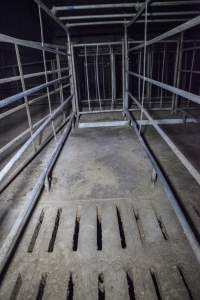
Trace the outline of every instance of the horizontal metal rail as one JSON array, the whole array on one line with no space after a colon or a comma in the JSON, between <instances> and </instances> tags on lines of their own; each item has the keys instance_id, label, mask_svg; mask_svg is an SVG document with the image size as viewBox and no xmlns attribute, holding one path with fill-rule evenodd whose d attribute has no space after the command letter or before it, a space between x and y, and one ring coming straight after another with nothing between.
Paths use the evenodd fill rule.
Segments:
<instances>
[{"instance_id":1,"label":"horizontal metal rail","mask_svg":"<svg viewBox=\"0 0 200 300\"><path fill-rule=\"evenodd\" d=\"M102 21L102 22L100 21L98 22L91 22L75 23L69 23L71 24L67 23L66 26L66 28L84 26L88 26L103 25L119 24L125 24L128 22L126 21Z\"/></svg>"},{"instance_id":2,"label":"horizontal metal rail","mask_svg":"<svg viewBox=\"0 0 200 300\"><path fill-rule=\"evenodd\" d=\"M19 141L27 136L30 132L30 128L28 128L19 135L15 137L15 138L5 145L0 149L0 157L2 156L4 152L8 151L11 147L15 146ZM35 129L43 123L45 119L48 119L46 118L50 116L48 115L46 116L33 125L33 129Z\"/></svg>"},{"instance_id":3,"label":"horizontal metal rail","mask_svg":"<svg viewBox=\"0 0 200 300\"><path fill-rule=\"evenodd\" d=\"M137 8L143 5L143 3L137 3L118 3L106 4L108 3L103 4L99 4L81 5L61 6L53 6L52 11L54 14L60 11L78 10L101 9L105 9L112 8L110 9L123 8ZM180 6L187 5L200 4L200 1L198 0L193 0L187 1L189 0L185 1L156 1L152 3L152 6Z\"/></svg>"},{"instance_id":4,"label":"horizontal metal rail","mask_svg":"<svg viewBox=\"0 0 200 300\"><path fill-rule=\"evenodd\" d=\"M0 276L2 277L3 272L9 261L12 255L18 241L34 209L39 198L41 192L44 187L46 179L49 177L51 172L66 140L71 130L73 119L74 121L74 114L72 114L60 138L53 151L51 156L37 181L27 199L21 212L8 235L3 245L0 250Z\"/></svg>"},{"instance_id":5,"label":"horizontal metal rail","mask_svg":"<svg viewBox=\"0 0 200 300\"><path fill-rule=\"evenodd\" d=\"M52 45L51 44L51 48L46 46L41 43L37 42L24 40L15 38L4 34L0 34L0 42L5 43L10 43L16 45L14 44L21 46L35 49L40 50L46 50L44 51L52 53L57 54L55 53L66 56L67 54L65 52L59 51L55 49L54 50Z\"/></svg>"},{"instance_id":6,"label":"horizontal metal rail","mask_svg":"<svg viewBox=\"0 0 200 300\"><path fill-rule=\"evenodd\" d=\"M37 92L58 82L61 82L66 79L71 77L71 75L67 75L69 76L62 77L61 79L59 78L37 86L23 92L21 92L12 96L8 97L7 98L0 101L0 108L2 108L14 103L15 102L25 97L25 96L29 96L36 92Z\"/></svg>"},{"instance_id":7,"label":"horizontal metal rail","mask_svg":"<svg viewBox=\"0 0 200 300\"><path fill-rule=\"evenodd\" d=\"M0 120L12 114L25 108L26 107L25 103L23 104L18 105L18 106L6 111L6 112L0 114ZM43 99L47 98L47 94L45 93L44 95L37 97L29 101L28 102L29 105L31 105ZM70 86L70 83L69 83L65 85L62 85L64 86L58 88L53 91L52 91L48 94L52 95L59 92L62 88L64 89Z\"/></svg>"},{"instance_id":8,"label":"horizontal metal rail","mask_svg":"<svg viewBox=\"0 0 200 300\"><path fill-rule=\"evenodd\" d=\"M156 159L150 149L146 141L141 133L138 128L136 122L129 111L127 109L126 114L132 125L135 132L147 155L150 160L159 180L162 185L168 199L172 207L173 208L182 228L194 252L198 262L200 263L200 247L199 243L186 218L178 202L178 200L171 187L165 175L159 165Z\"/></svg>"},{"instance_id":9,"label":"horizontal metal rail","mask_svg":"<svg viewBox=\"0 0 200 300\"><path fill-rule=\"evenodd\" d=\"M177 34L184 31L196 26L200 24L200 16L198 16L189 21L178 26L150 40L145 43L143 43L135 47L129 49L128 52L129 52L140 49L145 47L145 45L148 46L153 45L151 44L157 43L161 41Z\"/></svg>"},{"instance_id":10,"label":"horizontal metal rail","mask_svg":"<svg viewBox=\"0 0 200 300\"><path fill-rule=\"evenodd\" d=\"M46 127L56 118L58 114L62 113L64 108L69 102L73 97L73 95L71 95L53 112L52 113L46 121L39 127L25 143L10 160L3 168L0 172L0 185L1 185L3 181L16 164L25 152L32 144L41 132L43 132Z\"/></svg>"},{"instance_id":11,"label":"horizontal metal rail","mask_svg":"<svg viewBox=\"0 0 200 300\"><path fill-rule=\"evenodd\" d=\"M14 77L9 77L1 79L0 80L0 84L3 84L13 82L20 80L21 80L21 76L12 76ZM36 72L38 73L24 74L23 77L24 79L28 79L37 77L41 77L41 76L45 75L45 72ZM52 74L58 73L59 70L57 69L55 70L47 71L47 75L51 75ZM64 68L60 69L61 73L62 72L69 70L69 68Z\"/></svg>"},{"instance_id":12,"label":"horizontal metal rail","mask_svg":"<svg viewBox=\"0 0 200 300\"><path fill-rule=\"evenodd\" d=\"M136 16L136 13L126 13L122 14L122 13L120 14L110 14L92 15L73 16L65 16L57 17L62 21L78 20L97 19L116 18L131 18ZM147 13L148 18L149 17L162 16L178 16L195 15L199 15L200 13L200 11L196 10L198 11L186 11L168 12L157 12ZM144 14L141 14L141 17L144 17Z\"/></svg>"},{"instance_id":13,"label":"horizontal metal rail","mask_svg":"<svg viewBox=\"0 0 200 300\"><path fill-rule=\"evenodd\" d=\"M200 96L197 95L183 90L167 84L151 79L138 74L133 72L128 72L128 74L144 80L147 82L157 86L166 90L170 92L180 96L195 103L200 104Z\"/></svg>"},{"instance_id":14,"label":"horizontal metal rail","mask_svg":"<svg viewBox=\"0 0 200 300\"><path fill-rule=\"evenodd\" d=\"M197 182L199 185L200 183L200 174L197 170L189 161L185 156L177 147L173 142L163 130L155 121L148 112L145 108L143 108L139 101L129 92L128 93L129 97L133 100L142 111L148 119L159 134L164 140L173 152L182 163L189 172Z\"/></svg>"}]
</instances>

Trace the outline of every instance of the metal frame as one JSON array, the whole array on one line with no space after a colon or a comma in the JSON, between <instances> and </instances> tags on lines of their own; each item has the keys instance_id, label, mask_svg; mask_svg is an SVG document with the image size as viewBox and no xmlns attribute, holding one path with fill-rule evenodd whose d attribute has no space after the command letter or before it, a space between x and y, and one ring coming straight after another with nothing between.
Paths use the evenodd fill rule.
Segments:
<instances>
[{"instance_id":1,"label":"metal frame","mask_svg":"<svg viewBox=\"0 0 200 300\"><path fill-rule=\"evenodd\" d=\"M179 108L179 103L183 98L198 105L200 101L200 96L191 92L193 74L199 74L199 70L193 70L196 49L200 49L199 45L184 47L184 43L190 41L184 41L183 32L200 24L200 15L150 40L147 40L147 24L151 22L180 22L188 18L158 19L157 16L173 16L174 14L158 12L152 15L147 12L148 3L151 7L174 6L200 4L200 1L153 1L147 0L143 3L101 4L74 6L53 7L52 12L39 0L34 0L38 7L41 32L41 43L16 39L0 34L0 42L11 43L15 47L19 76L1 79L0 84L17 81L21 81L22 92L15 94L0 101L0 108L6 108L13 104L17 105L23 98L24 103L3 112L0 117L2 119L25 108L27 113L29 128L23 132L0 150L1 155L29 133L31 135L0 172L0 190L4 189L19 170L23 168L27 160L18 169L15 165L21 160L26 150L33 146L37 154L40 149L36 149L36 140L46 128L52 128L49 138L55 137L56 145L52 155L32 191L22 213L17 220L0 252L0 275L2 273L11 256L19 238L37 202L40 193L45 185L50 189L50 180L52 169L66 139L79 116L83 114L123 111L127 118L131 123L159 178L162 185L198 260L200 263L200 247L195 235L189 225L186 217L182 211L168 181L150 150L141 130L142 126L151 124L181 161L196 181L200 184L200 174L161 128L158 124L168 124L181 123L180 119L172 120L154 120L149 111L153 110L154 100L161 98L156 109L165 110L164 104L169 96L162 90L172 93L170 112L176 113L184 107ZM113 52L102 54L110 56L112 91L110 100L111 105L110 110L102 109L99 74L99 47L109 45L110 49L117 44L121 45L122 65L122 88L123 108L113 109L116 92L114 60ZM106 25L109 24L118 24L124 26L124 37L122 42L116 43L99 43L72 45L68 27ZM90 99L88 72L86 72L86 77L88 111L80 111L78 93L77 76L75 60L75 53L81 46L85 49L86 71L88 67L87 47L96 47L96 52L92 54L95 58L95 62L97 94L97 99ZM68 23L66 25L61 21L96 19L95 15L90 15L86 17L74 17L68 18L64 16L58 17L57 13L72 10L82 11L87 10L107 9L135 8L135 14L123 14L97 15L97 19L110 19L104 21ZM47 44L44 37L42 18L43 12L51 18L64 30L67 38L67 47ZM31 74L24 74L19 47L26 47L42 51L44 71ZM174 85L163 82L167 72L166 43L176 44L173 52L175 56ZM35 124L31 122L30 105L43 99L48 99L49 113ZM147 47L154 45L164 45L162 63L161 82L152 78L153 74L153 60L156 50ZM128 40L128 28L136 22L145 24L145 35L144 42ZM192 50L193 61L190 70L182 68L182 57L184 52ZM45 82L27 90L25 79L45 76ZM180 86L181 73L190 73L189 91L183 90ZM131 86L130 77L138 78L138 101L130 90ZM46 52L55 55L56 69L48 70ZM129 70L134 52L139 58L138 73ZM51 95L59 94L59 106L53 111ZM64 56L68 64L68 68L61 68L60 56ZM35 92L40 92L46 88L46 93L31 100L27 97L34 96ZM63 116L61 125L56 128L54 121L59 115ZM99 109L91 110L92 101L99 101ZM135 120L131 112L140 111L140 120ZM67 122L68 123L58 141L57 133ZM167 41L166 39L181 33L181 38ZM189 11L182 16L196 15L200 12ZM65 100L64 88L71 88ZM57 79L49 80L48 76L57 74ZM155 85L161 94L153 95ZM195 118L190 118L188 122L197 122ZM69 71L66 76L61 75L64 71ZM66 79L70 80L68 84L62 83ZM146 70L146 58L148 62L148 69ZM148 119L143 121L143 114ZM68 111L64 110L70 103ZM120 125L128 123L124 120ZM136 44L136 46L129 48L132 44ZM116 18L121 18L121 20L112 20ZM158 70L158 77L160 77L160 70ZM151 20L152 16L157 18ZM51 86L54 90L50 91ZM103 126L106 124L97 124Z\"/></svg>"}]
</instances>

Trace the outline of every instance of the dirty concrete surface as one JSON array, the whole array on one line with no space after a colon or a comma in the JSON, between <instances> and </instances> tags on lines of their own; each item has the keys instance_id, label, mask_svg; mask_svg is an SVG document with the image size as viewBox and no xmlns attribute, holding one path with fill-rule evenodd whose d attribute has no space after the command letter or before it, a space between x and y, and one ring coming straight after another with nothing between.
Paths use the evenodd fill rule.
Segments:
<instances>
[{"instance_id":1,"label":"dirty concrete surface","mask_svg":"<svg viewBox=\"0 0 200 300\"><path fill-rule=\"evenodd\" d=\"M130 299L199 299L200 291L199 285L200 269L195 257L172 209L159 183L153 184L151 180L152 168L136 136L130 128L100 128L98 129L76 129L70 136L62 151L53 172L52 188L50 192L44 190L41 197L8 269L0 290L0 299ZM172 174L175 169L171 167Z\"/></svg>"}]
</instances>

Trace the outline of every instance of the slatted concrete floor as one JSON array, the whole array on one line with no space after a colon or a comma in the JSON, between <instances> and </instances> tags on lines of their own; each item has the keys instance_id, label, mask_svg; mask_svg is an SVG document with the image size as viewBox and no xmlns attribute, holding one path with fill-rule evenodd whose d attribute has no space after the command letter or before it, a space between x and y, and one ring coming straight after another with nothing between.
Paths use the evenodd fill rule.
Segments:
<instances>
[{"instance_id":1,"label":"slatted concrete floor","mask_svg":"<svg viewBox=\"0 0 200 300\"><path fill-rule=\"evenodd\" d=\"M191 249L174 214L158 184L153 186L149 176L151 172L150 166L134 136L129 135L129 129L102 129L97 130L87 130L79 136L80 131L74 134L64 148L55 170L51 193L44 192L36 209L29 223L3 281L0 292L0 299L128 299L158 299L200 299L200 289L199 285L200 271ZM121 151L125 152L124 167L129 160L131 169L135 167L135 176L138 180L129 178L125 185L127 179L123 170L119 171L113 158L112 172L107 173L103 167L102 155L110 152L117 157ZM85 172L91 173L92 166L99 161L98 168L103 169L104 176L97 176L99 193L97 187L92 191L88 180L75 176L76 172L80 172L87 160L88 166ZM103 152L99 146L101 142L103 134L110 137ZM108 174L113 177L112 185L102 191L106 181L109 182ZM137 165L135 159L141 156L146 164ZM120 136L126 137L127 144L121 143ZM73 191L73 185L79 197L75 198ZM86 151L87 144L90 140L90 150ZM140 186L142 179L144 184L144 191ZM120 140L117 149L115 144ZM105 195L113 195L107 199ZM83 143L84 135L87 141ZM74 169L68 169L72 164ZM70 183L71 190L67 189ZM125 192L130 184L129 191ZM126 170L128 178L130 173Z\"/></svg>"}]
</instances>

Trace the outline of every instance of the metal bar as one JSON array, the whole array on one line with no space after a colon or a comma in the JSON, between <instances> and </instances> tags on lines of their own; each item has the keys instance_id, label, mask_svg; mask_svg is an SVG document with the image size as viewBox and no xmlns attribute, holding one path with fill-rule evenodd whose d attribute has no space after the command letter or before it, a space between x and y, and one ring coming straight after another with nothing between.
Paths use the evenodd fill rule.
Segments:
<instances>
[{"instance_id":1,"label":"metal bar","mask_svg":"<svg viewBox=\"0 0 200 300\"><path fill-rule=\"evenodd\" d=\"M67 35L67 31L66 28L62 22L60 22L60 20L50 11L52 10L49 10L47 6L43 4L40 0L34 0L35 4L36 2L40 8L42 8L43 11L58 24L65 32Z\"/></svg>"},{"instance_id":2,"label":"metal bar","mask_svg":"<svg viewBox=\"0 0 200 300\"><path fill-rule=\"evenodd\" d=\"M100 110L102 110L102 107L100 94L99 77L99 73L98 60L99 56L98 51L99 49L97 44L96 60L96 74L97 88L98 98L99 100Z\"/></svg>"},{"instance_id":3,"label":"metal bar","mask_svg":"<svg viewBox=\"0 0 200 300\"><path fill-rule=\"evenodd\" d=\"M69 23L71 24L67 23L66 26L66 28L78 27L85 26L103 25L121 24L125 24L128 22L126 21L100 21L98 22L91 22L75 23Z\"/></svg>"},{"instance_id":4,"label":"metal bar","mask_svg":"<svg viewBox=\"0 0 200 300\"><path fill-rule=\"evenodd\" d=\"M139 108L143 110L143 112L150 122L155 129L164 140L173 152L182 163L189 172L197 182L199 185L200 183L200 174L197 170L189 161L184 155L177 147L173 142L163 130L154 120L145 108L142 108L141 104L136 99L131 93L128 93L130 98L136 103Z\"/></svg>"},{"instance_id":5,"label":"metal bar","mask_svg":"<svg viewBox=\"0 0 200 300\"><path fill-rule=\"evenodd\" d=\"M57 80L50 81L47 83L42 84L25 91L26 92L21 92L12 96L6 98L0 101L0 108L6 107L7 106L25 97L25 96L29 96L34 93L46 88L47 88L47 86L53 85L55 83L60 81L60 79L55 79ZM71 77L71 75L70 75L63 77L62 80L64 80Z\"/></svg>"},{"instance_id":6,"label":"metal bar","mask_svg":"<svg viewBox=\"0 0 200 300\"><path fill-rule=\"evenodd\" d=\"M61 70L60 57L58 53L56 56L56 60L58 72L58 79L61 79L62 77ZM63 86L62 81L59 81L60 95L60 99L61 105L64 101L64 97ZM66 118L66 115L63 109L63 120L67 119Z\"/></svg>"},{"instance_id":7,"label":"metal bar","mask_svg":"<svg viewBox=\"0 0 200 300\"><path fill-rule=\"evenodd\" d=\"M111 127L115 127L128 126L129 122L127 121L106 121L104 122L92 122L88 123L84 122L85 123L79 123L78 128L94 128Z\"/></svg>"},{"instance_id":8,"label":"metal bar","mask_svg":"<svg viewBox=\"0 0 200 300\"><path fill-rule=\"evenodd\" d=\"M16 81L21 80L21 77L19 76L12 76L14 77L9 77L0 79L0 84L3 84L12 82ZM41 76L45 75L45 72L36 72L38 73L25 74L23 75L24 79L28 79L37 77L41 77ZM47 71L47 75L49 75L53 74L58 73L59 70L57 69L58 70ZM63 68L59 71L64 72L62 71L66 71L69 69L67 68ZM57 54L58 56L58 53Z\"/></svg>"},{"instance_id":9,"label":"metal bar","mask_svg":"<svg viewBox=\"0 0 200 300\"><path fill-rule=\"evenodd\" d=\"M69 122L56 145L48 162L30 194L27 201L26 201L24 206L14 225L8 235L0 250L0 274L1 276L12 255L20 237L33 211L39 198L39 196L44 186L46 179L52 171L57 159L68 136L70 132L74 116L73 114Z\"/></svg>"},{"instance_id":10,"label":"metal bar","mask_svg":"<svg viewBox=\"0 0 200 300\"><path fill-rule=\"evenodd\" d=\"M163 57L162 66L162 70L161 81L164 82L165 67L166 52L166 48L167 46L168 45L164 44ZM160 101L160 107L162 107L163 103L163 90L161 87L161 92L160 99L161 103Z\"/></svg>"},{"instance_id":11,"label":"metal bar","mask_svg":"<svg viewBox=\"0 0 200 300\"><path fill-rule=\"evenodd\" d=\"M194 94L186 91L184 91L180 89L170 85L163 83L160 82L146 77L142 77L144 76L137 74L133 72L129 72L129 74L137 77L142 79L144 78L144 80L153 84L170 92L180 96L191 101L195 103L200 104L200 96Z\"/></svg>"},{"instance_id":12,"label":"metal bar","mask_svg":"<svg viewBox=\"0 0 200 300\"><path fill-rule=\"evenodd\" d=\"M147 41L146 44L146 46L149 46L155 43L157 43L163 40L179 33L189 29L200 24L200 16L198 16L189 21L174 28L173 29L166 32L156 37L151 40ZM141 44L135 47L129 49L129 52L135 50L137 50L144 47L145 45L144 43Z\"/></svg>"},{"instance_id":13,"label":"metal bar","mask_svg":"<svg viewBox=\"0 0 200 300\"><path fill-rule=\"evenodd\" d=\"M175 212L178 219L189 242L195 254L198 261L199 263L200 261L200 247L196 237L193 232L183 212L178 203L178 200L171 187L156 159L152 153L147 143L139 130L138 131L137 125L135 121L129 111L126 112L126 113L128 117L131 122L135 132L137 136L152 164L152 165L156 172L165 192L170 203Z\"/></svg>"},{"instance_id":14,"label":"metal bar","mask_svg":"<svg viewBox=\"0 0 200 300\"><path fill-rule=\"evenodd\" d=\"M12 140L1 148L0 151L0 156L2 156L4 152L5 152L11 148L13 146L17 145L18 142L22 139L26 137L26 135L30 133L30 128L28 128L19 135ZM34 129L41 125L45 119L48 119L46 118L50 116L48 115L46 116L33 125L33 129Z\"/></svg>"},{"instance_id":15,"label":"metal bar","mask_svg":"<svg viewBox=\"0 0 200 300\"><path fill-rule=\"evenodd\" d=\"M44 44L44 32L43 28L42 15L41 7L42 6L38 5L39 18L40 26L41 40L43 46ZM43 48L42 53L44 66L45 76L45 82L48 83L47 66L45 50ZM51 116L52 115L52 111L51 100L49 86L47 86L47 96L49 108L49 112ZM56 134L55 128L53 120L52 119L51 126L52 124L53 135L54 133L55 140L57 139Z\"/></svg>"},{"instance_id":16,"label":"metal bar","mask_svg":"<svg viewBox=\"0 0 200 300\"><path fill-rule=\"evenodd\" d=\"M33 134L25 143L16 153L3 168L0 172L0 186L6 177L18 162L19 160L32 143L38 136L41 132L43 132L46 127L52 122L52 120L56 118L57 116L69 102L73 96L71 95L52 113L49 117Z\"/></svg>"},{"instance_id":17,"label":"metal bar","mask_svg":"<svg viewBox=\"0 0 200 300\"><path fill-rule=\"evenodd\" d=\"M155 123L161 125L170 125L185 124L185 122L183 119L154 119ZM147 120L139 120L136 122L140 125L144 126L148 126L148 125L152 126L152 125L151 121ZM199 123L194 119L196 118L189 118L185 120L187 121L186 122L189 123Z\"/></svg>"},{"instance_id":18,"label":"metal bar","mask_svg":"<svg viewBox=\"0 0 200 300\"><path fill-rule=\"evenodd\" d=\"M11 109L0 114L0 120L18 111L23 109L24 107L25 109L25 104L20 104L22 105L18 105L18 106ZM31 105L47 97L46 94L45 94L41 96L33 99L29 101L29 105ZM60 91L58 90L60 89L56 89L55 91L50 92L50 95L52 95ZM63 86L63 89L69 87L70 84L67 84Z\"/></svg>"},{"instance_id":19,"label":"metal bar","mask_svg":"<svg viewBox=\"0 0 200 300\"><path fill-rule=\"evenodd\" d=\"M22 46L31 48L41 50L43 49L48 52L52 53L56 53L57 51L47 47L48 46L44 46L46 45L50 45L45 43L44 44L43 46L41 43L37 42L29 41L15 38L4 34L0 34L0 42L6 43L17 44L18 46ZM64 55L66 54L60 51L59 50L59 54ZM53 45L50 46L53 47Z\"/></svg>"},{"instance_id":20,"label":"metal bar","mask_svg":"<svg viewBox=\"0 0 200 300\"><path fill-rule=\"evenodd\" d=\"M127 27L129 27L134 24L137 20L142 14L143 12L146 8L148 4L151 4L149 3L153 0L147 0L141 5L140 9L130 22L127 23Z\"/></svg>"},{"instance_id":21,"label":"metal bar","mask_svg":"<svg viewBox=\"0 0 200 300\"><path fill-rule=\"evenodd\" d=\"M22 88L23 92L27 91L26 90L26 88L24 78L23 71L22 67L20 54L18 45L15 44L15 49L17 60L19 72L20 75ZM24 98L26 111L28 120L29 127L31 136L33 135L33 128L31 116L29 107L28 98L26 95ZM35 151L36 149L34 143L33 144Z\"/></svg>"},{"instance_id":22,"label":"metal bar","mask_svg":"<svg viewBox=\"0 0 200 300\"><path fill-rule=\"evenodd\" d=\"M124 95L125 97L123 101L123 104L124 112L125 114L125 110L128 109L128 97L129 81L128 71L129 69L129 65L128 48L128 39L127 32L127 28L124 24L124 52L125 56L124 54L125 66L124 70L125 72L125 95Z\"/></svg>"},{"instance_id":23,"label":"metal bar","mask_svg":"<svg viewBox=\"0 0 200 300\"><path fill-rule=\"evenodd\" d=\"M72 77L71 86L72 84L72 90L74 94L73 101L74 108L74 112L76 115L77 121L79 117L79 106L78 97L77 88L76 71L74 55L74 49L71 43L71 39L70 37L69 30L67 34L68 43L71 55L72 56L68 58L70 58L69 61L71 67L71 71L73 76Z\"/></svg>"},{"instance_id":24,"label":"metal bar","mask_svg":"<svg viewBox=\"0 0 200 300\"><path fill-rule=\"evenodd\" d=\"M74 11L74 10L97 9L105 9L109 8L113 9L118 8L133 8L133 7L137 9L139 7L143 5L143 3L137 3L118 3L106 4L108 3L102 4L95 4L85 5L57 6L53 6L52 11L54 14L59 11L65 11L70 10ZM200 4L200 1L198 0L192 0L188 1L166 1L156 2L152 3L152 6L180 6L185 5Z\"/></svg>"},{"instance_id":25,"label":"metal bar","mask_svg":"<svg viewBox=\"0 0 200 300\"><path fill-rule=\"evenodd\" d=\"M65 16L57 17L62 21L78 20L97 19L116 18L125 18L136 17L137 14L135 13L123 13L119 14L110 14L92 15L73 16ZM168 12L153 12L146 14L149 16L147 17L158 16L170 16L195 15L199 15L200 13L200 11L196 10L198 11L186 11ZM144 14L141 14L141 17L144 17Z\"/></svg>"},{"instance_id":26,"label":"metal bar","mask_svg":"<svg viewBox=\"0 0 200 300\"><path fill-rule=\"evenodd\" d=\"M179 48L178 59L177 73L177 77L175 85L175 87L179 88L180 87L181 75L182 60L183 56L183 52L182 52L184 36L184 32L181 32ZM173 111L176 113L177 112L178 102L178 98L176 94L173 100L174 102L172 103L173 107Z\"/></svg>"},{"instance_id":27,"label":"metal bar","mask_svg":"<svg viewBox=\"0 0 200 300\"><path fill-rule=\"evenodd\" d=\"M85 45L85 65L86 77L87 91L88 104L89 110L91 110L90 99L90 94L89 85L88 70L87 55L87 49Z\"/></svg>"},{"instance_id":28,"label":"metal bar","mask_svg":"<svg viewBox=\"0 0 200 300\"><path fill-rule=\"evenodd\" d=\"M196 71L194 71L193 72L195 58L196 52L194 48L192 54L192 59L190 71L189 87L189 92L191 92L192 79L192 75L195 74ZM198 74L200 74L200 71L198 71L197 70Z\"/></svg>"}]
</instances>

